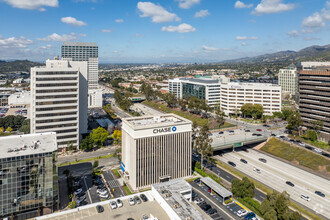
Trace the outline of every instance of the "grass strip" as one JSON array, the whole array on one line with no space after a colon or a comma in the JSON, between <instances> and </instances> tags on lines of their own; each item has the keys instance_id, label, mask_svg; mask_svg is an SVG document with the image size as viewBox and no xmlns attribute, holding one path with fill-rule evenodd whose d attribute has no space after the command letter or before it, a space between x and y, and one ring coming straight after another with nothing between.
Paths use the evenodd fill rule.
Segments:
<instances>
[{"instance_id":1,"label":"grass strip","mask_svg":"<svg viewBox=\"0 0 330 220\"><path fill-rule=\"evenodd\" d=\"M126 193L126 195L132 195L133 194L130 190L126 184L124 187L123 185L123 188Z\"/></svg>"},{"instance_id":2,"label":"grass strip","mask_svg":"<svg viewBox=\"0 0 330 220\"><path fill-rule=\"evenodd\" d=\"M325 142L320 141L316 140L317 141L312 141L308 139L306 139L303 137L296 136L295 138L310 145L315 146L315 147L323 149L330 152L330 145ZM294 138L291 134L290 137L290 138L294 139Z\"/></svg>"},{"instance_id":3,"label":"grass strip","mask_svg":"<svg viewBox=\"0 0 330 220\"><path fill-rule=\"evenodd\" d=\"M236 200L246 207L259 216L262 216L259 210L260 210L260 203L252 198L236 198Z\"/></svg>"},{"instance_id":4,"label":"grass strip","mask_svg":"<svg viewBox=\"0 0 330 220\"><path fill-rule=\"evenodd\" d=\"M88 162L96 160L110 158L116 155L113 154L110 154L106 155L97 157L89 158L84 159L75 161L62 163L56 166L58 166L58 167L70 165L86 162Z\"/></svg>"},{"instance_id":5,"label":"grass strip","mask_svg":"<svg viewBox=\"0 0 330 220\"><path fill-rule=\"evenodd\" d=\"M116 177L116 178L120 178L121 177L118 171L120 169L116 168L118 169L114 169L112 170L113 172Z\"/></svg>"}]
</instances>

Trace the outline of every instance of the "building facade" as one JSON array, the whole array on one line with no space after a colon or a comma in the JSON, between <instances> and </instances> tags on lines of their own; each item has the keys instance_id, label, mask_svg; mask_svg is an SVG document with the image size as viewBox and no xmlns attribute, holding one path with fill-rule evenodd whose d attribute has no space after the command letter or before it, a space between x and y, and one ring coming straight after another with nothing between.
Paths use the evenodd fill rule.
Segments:
<instances>
[{"instance_id":1,"label":"building facade","mask_svg":"<svg viewBox=\"0 0 330 220\"><path fill-rule=\"evenodd\" d=\"M158 116L151 116L127 118L123 118L122 131L122 162L121 167L128 182L134 190L145 187L158 183L191 175L191 155L192 151L191 142L192 122L174 114L165 114Z\"/></svg>"},{"instance_id":2,"label":"building facade","mask_svg":"<svg viewBox=\"0 0 330 220\"><path fill-rule=\"evenodd\" d=\"M298 91L298 74L297 69L294 65L290 65L288 68L279 70L278 79L278 84L281 86L282 92L288 92L294 97L297 95Z\"/></svg>"},{"instance_id":3,"label":"building facade","mask_svg":"<svg viewBox=\"0 0 330 220\"><path fill-rule=\"evenodd\" d=\"M88 107L102 107L102 90L98 89L98 47L96 43L74 42L64 42L61 49L61 53L62 59L72 61L87 61L87 68L88 74L87 78L88 82Z\"/></svg>"},{"instance_id":4,"label":"building facade","mask_svg":"<svg viewBox=\"0 0 330 220\"><path fill-rule=\"evenodd\" d=\"M307 62L308 66L304 66L304 62L300 65L299 74L299 108L302 120L305 127L309 129L313 129L313 122L317 121L319 120L323 122L323 126L320 132L319 139L326 142L330 142L330 62L319 62L318 66L316 62L312 62L314 65L310 65L311 62Z\"/></svg>"},{"instance_id":5,"label":"building facade","mask_svg":"<svg viewBox=\"0 0 330 220\"><path fill-rule=\"evenodd\" d=\"M31 68L31 95L32 99L31 108L31 133L56 132L58 145L59 149L64 149L70 144L77 147L82 134L87 132L87 112L88 108L87 103L87 62L82 61L50 60L46 60L46 66L40 67L35 67Z\"/></svg>"},{"instance_id":6,"label":"building facade","mask_svg":"<svg viewBox=\"0 0 330 220\"><path fill-rule=\"evenodd\" d=\"M220 107L226 115L233 114L239 114L241 106L248 103L255 104L259 104L263 106L265 116L266 115L271 115L275 112L281 112L281 87L277 85L260 83L237 83L231 82L229 83L221 85L221 92Z\"/></svg>"},{"instance_id":7,"label":"building facade","mask_svg":"<svg viewBox=\"0 0 330 220\"><path fill-rule=\"evenodd\" d=\"M1 137L0 146L0 217L13 217L13 219L27 219L39 215L53 212L58 209L58 188L57 169L55 164L56 160L57 142L55 133L42 133L40 134L32 134Z\"/></svg>"}]
</instances>

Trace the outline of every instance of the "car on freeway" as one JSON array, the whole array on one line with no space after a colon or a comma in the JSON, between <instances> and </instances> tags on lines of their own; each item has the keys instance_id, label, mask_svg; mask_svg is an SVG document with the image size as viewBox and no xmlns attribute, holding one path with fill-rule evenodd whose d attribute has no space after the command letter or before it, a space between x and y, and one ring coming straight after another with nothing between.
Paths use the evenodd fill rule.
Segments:
<instances>
[{"instance_id":1,"label":"car on freeway","mask_svg":"<svg viewBox=\"0 0 330 220\"><path fill-rule=\"evenodd\" d=\"M309 150L314 150L314 148L310 146L306 146L305 148Z\"/></svg>"},{"instance_id":2,"label":"car on freeway","mask_svg":"<svg viewBox=\"0 0 330 220\"><path fill-rule=\"evenodd\" d=\"M316 194L322 197L325 197L325 194L320 191L315 191L315 195Z\"/></svg>"},{"instance_id":3,"label":"car on freeway","mask_svg":"<svg viewBox=\"0 0 330 220\"><path fill-rule=\"evenodd\" d=\"M220 135L225 133L222 131L221 131L217 133L220 134Z\"/></svg>"},{"instance_id":4,"label":"car on freeway","mask_svg":"<svg viewBox=\"0 0 330 220\"><path fill-rule=\"evenodd\" d=\"M134 200L135 200L137 204L141 204L142 203L139 197L138 196L134 196Z\"/></svg>"},{"instance_id":5,"label":"car on freeway","mask_svg":"<svg viewBox=\"0 0 330 220\"><path fill-rule=\"evenodd\" d=\"M263 158L259 158L259 162L260 161L264 163L267 163L267 160Z\"/></svg>"},{"instance_id":6,"label":"car on freeway","mask_svg":"<svg viewBox=\"0 0 330 220\"><path fill-rule=\"evenodd\" d=\"M244 218L244 219L249 220L255 217L256 217L255 213L251 212L247 214Z\"/></svg>"},{"instance_id":7,"label":"car on freeway","mask_svg":"<svg viewBox=\"0 0 330 220\"><path fill-rule=\"evenodd\" d=\"M148 198L143 194L141 194L140 197L141 198L143 202L147 202L148 200Z\"/></svg>"},{"instance_id":8,"label":"car on freeway","mask_svg":"<svg viewBox=\"0 0 330 220\"><path fill-rule=\"evenodd\" d=\"M116 200L117 206L119 208L123 206L123 205L122 201L119 199Z\"/></svg>"},{"instance_id":9,"label":"car on freeway","mask_svg":"<svg viewBox=\"0 0 330 220\"><path fill-rule=\"evenodd\" d=\"M247 164L248 162L244 159L240 159L241 162Z\"/></svg>"},{"instance_id":10,"label":"car on freeway","mask_svg":"<svg viewBox=\"0 0 330 220\"><path fill-rule=\"evenodd\" d=\"M296 186L290 181L286 181L286 184L292 187Z\"/></svg>"},{"instance_id":11,"label":"car on freeway","mask_svg":"<svg viewBox=\"0 0 330 220\"><path fill-rule=\"evenodd\" d=\"M302 194L301 197L303 199L307 201L310 201L312 199L310 197Z\"/></svg>"},{"instance_id":12,"label":"car on freeway","mask_svg":"<svg viewBox=\"0 0 330 220\"><path fill-rule=\"evenodd\" d=\"M251 132L250 131L249 129L247 129L243 131L247 132Z\"/></svg>"},{"instance_id":13,"label":"car on freeway","mask_svg":"<svg viewBox=\"0 0 330 220\"><path fill-rule=\"evenodd\" d=\"M261 132L263 130L261 129L257 129L255 130Z\"/></svg>"},{"instance_id":14,"label":"car on freeway","mask_svg":"<svg viewBox=\"0 0 330 220\"><path fill-rule=\"evenodd\" d=\"M238 211L237 212L236 214L240 217L244 216L244 215L248 214L248 211L244 209L242 209Z\"/></svg>"},{"instance_id":15,"label":"car on freeway","mask_svg":"<svg viewBox=\"0 0 330 220\"><path fill-rule=\"evenodd\" d=\"M131 198L133 197L129 198L129 203L131 206L135 205L135 202L133 198Z\"/></svg>"},{"instance_id":16,"label":"car on freeway","mask_svg":"<svg viewBox=\"0 0 330 220\"><path fill-rule=\"evenodd\" d=\"M102 213L104 210L103 206L99 205L98 206L97 204L96 209L98 213Z\"/></svg>"},{"instance_id":17,"label":"car on freeway","mask_svg":"<svg viewBox=\"0 0 330 220\"><path fill-rule=\"evenodd\" d=\"M258 136L258 134L256 133L252 133L252 136Z\"/></svg>"},{"instance_id":18,"label":"car on freeway","mask_svg":"<svg viewBox=\"0 0 330 220\"><path fill-rule=\"evenodd\" d=\"M318 149L319 148L314 148L314 151L318 153L322 153L322 150Z\"/></svg>"},{"instance_id":19,"label":"car on freeway","mask_svg":"<svg viewBox=\"0 0 330 220\"><path fill-rule=\"evenodd\" d=\"M300 143L297 144L300 146L305 147L306 146L305 143L300 142Z\"/></svg>"},{"instance_id":20,"label":"car on freeway","mask_svg":"<svg viewBox=\"0 0 330 220\"><path fill-rule=\"evenodd\" d=\"M116 209L117 207L117 205L115 201L111 201L110 204L111 209Z\"/></svg>"},{"instance_id":21,"label":"car on freeway","mask_svg":"<svg viewBox=\"0 0 330 220\"><path fill-rule=\"evenodd\" d=\"M234 167L236 167L236 164L234 162L230 161L228 161L228 164Z\"/></svg>"},{"instance_id":22,"label":"car on freeway","mask_svg":"<svg viewBox=\"0 0 330 220\"><path fill-rule=\"evenodd\" d=\"M270 126L266 124L265 124L262 126L269 128Z\"/></svg>"},{"instance_id":23,"label":"car on freeway","mask_svg":"<svg viewBox=\"0 0 330 220\"><path fill-rule=\"evenodd\" d=\"M271 136L275 137L277 135L275 134L271 134Z\"/></svg>"},{"instance_id":24,"label":"car on freeway","mask_svg":"<svg viewBox=\"0 0 330 220\"><path fill-rule=\"evenodd\" d=\"M254 171L258 173L261 173L260 169L259 169L255 167L254 166L253 171Z\"/></svg>"},{"instance_id":25,"label":"car on freeway","mask_svg":"<svg viewBox=\"0 0 330 220\"><path fill-rule=\"evenodd\" d=\"M330 154L323 152L322 151L322 155L327 157L330 158Z\"/></svg>"}]
</instances>

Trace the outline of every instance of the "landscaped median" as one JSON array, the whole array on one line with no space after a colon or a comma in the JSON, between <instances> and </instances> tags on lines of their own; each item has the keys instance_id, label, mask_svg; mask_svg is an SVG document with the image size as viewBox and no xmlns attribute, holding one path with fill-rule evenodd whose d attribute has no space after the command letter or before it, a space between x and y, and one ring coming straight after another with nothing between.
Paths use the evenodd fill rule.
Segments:
<instances>
[{"instance_id":1,"label":"landscaped median","mask_svg":"<svg viewBox=\"0 0 330 220\"><path fill-rule=\"evenodd\" d=\"M330 170L330 160L322 156L300 147L291 145L278 139L273 137L259 150L261 150L273 155L289 161L309 168L315 171L325 174L329 174Z\"/></svg>"},{"instance_id":2,"label":"landscaped median","mask_svg":"<svg viewBox=\"0 0 330 220\"><path fill-rule=\"evenodd\" d=\"M89 158L78 160L75 161L62 163L57 165L58 167L63 166L71 165L81 163L93 161L103 159L110 158L116 155L114 154L107 154L109 155L100 156L92 158Z\"/></svg>"}]
</instances>

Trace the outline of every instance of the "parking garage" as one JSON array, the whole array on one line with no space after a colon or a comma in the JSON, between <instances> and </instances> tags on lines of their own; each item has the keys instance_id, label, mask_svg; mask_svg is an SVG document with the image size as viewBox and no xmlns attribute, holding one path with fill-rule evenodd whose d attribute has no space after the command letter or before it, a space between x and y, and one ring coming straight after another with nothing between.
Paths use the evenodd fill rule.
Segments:
<instances>
[{"instance_id":1,"label":"parking garage","mask_svg":"<svg viewBox=\"0 0 330 220\"><path fill-rule=\"evenodd\" d=\"M201 183L205 185L210 188L211 192L212 194L212 192L216 194L222 198L224 200L222 201L231 200L233 196L232 193L209 177L205 177L200 179Z\"/></svg>"}]
</instances>

